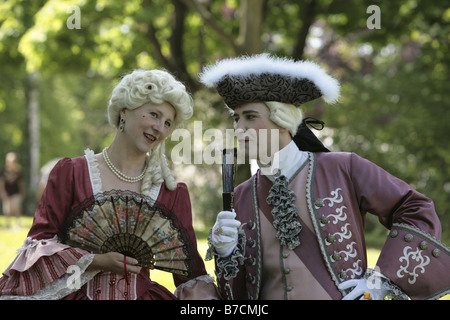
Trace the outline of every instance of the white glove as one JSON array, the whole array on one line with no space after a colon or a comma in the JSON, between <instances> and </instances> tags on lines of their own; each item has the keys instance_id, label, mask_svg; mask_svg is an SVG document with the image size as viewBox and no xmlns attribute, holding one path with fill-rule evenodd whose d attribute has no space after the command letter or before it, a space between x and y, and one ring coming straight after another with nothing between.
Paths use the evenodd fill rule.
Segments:
<instances>
[{"instance_id":1,"label":"white glove","mask_svg":"<svg viewBox=\"0 0 450 320\"><path fill-rule=\"evenodd\" d=\"M216 222L212 229L212 243L215 248L217 253L222 257L226 257L230 255L233 251L237 244L238 240L238 229L241 224L238 220L235 219L236 215L234 211L224 211L220 212L217 216Z\"/></svg>"},{"instance_id":2,"label":"white glove","mask_svg":"<svg viewBox=\"0 0 450 320\"><path fill-rule=\"evenodd\" d=\"M370 299L373 300L381 300L388 294L388 290L382 286L382 278L386 278L382 274L375 272L369 278L365 279L366 278L348 280L338 285L339 290L345 290L354 287L351 292L346 295L342 300L354 300L360 297L360 300ZM364 297L365 293L371 295L368 297Z\"/></svg>"}]
</instances>

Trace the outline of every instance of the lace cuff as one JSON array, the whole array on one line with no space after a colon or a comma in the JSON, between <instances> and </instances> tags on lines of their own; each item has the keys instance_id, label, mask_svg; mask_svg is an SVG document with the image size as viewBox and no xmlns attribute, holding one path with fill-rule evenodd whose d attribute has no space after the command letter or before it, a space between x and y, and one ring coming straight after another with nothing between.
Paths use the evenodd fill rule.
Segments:
<instances>
[{"instance_id":1,"label":"lace cuff","mask_svg":"<svg viewBox=\"0 0 450 320\"><path fill-rule=\"evenodd\" d=\"M183 300L216 300L220 298L215 282L214 278L208 275L202 275L186 282L182 284L177 287L174 294L178 299Z\"/></svg>"},{"instance_id":2,"label":"lace cuff","mask_svg":"<svg viewBox=\"0 0 450 320\"><path fill-rule=\"evenodd\" d=\"M240 228L239 233L239 238L238 243L232 252L230 256L223 258L217 253L214 246L212 242L212 229L211 229L208 236L208 245L209 247L206 254L205 260L208 261L214 257L216 261L216 275L218 279L223 278L228 281L232 278L236 277L239 270L239 265L243 265L245 258L245 244L245 234Z\"/></svg>"},{"instance_id":3,"label":"lace cuff","mask_svg":"<svg viewBox=\"0 0 450 320\"><path fill-rule=\"evenodd\" d=\"M383 300L408 300L408 295L404 292L388 278L379 272L373 269L368 268L363 278L370 282L375 286L378 285L381 290L387 293Z\"/></svg>"}]
</instances>

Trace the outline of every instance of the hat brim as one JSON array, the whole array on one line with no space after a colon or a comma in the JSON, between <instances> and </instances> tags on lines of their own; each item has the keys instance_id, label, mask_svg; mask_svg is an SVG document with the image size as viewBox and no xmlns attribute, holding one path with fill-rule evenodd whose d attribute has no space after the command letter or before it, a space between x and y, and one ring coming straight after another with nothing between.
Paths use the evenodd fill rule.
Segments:
<instances>
[{"instance_id":1,"label":"hat brim","mask_svg":"<svg viewBox=\"0 0 450 320\"><path fill-rule=\"evenodd\" d=\"M322 97L326 103L334 104L338 101L340 89L339 82L328 74L318 65L310 61L295 61L291 59L273 57L268 54L264 54L234 58L224 59L211 66L205 66L199 76L202 83L208 87L215 87L227 103L230 108L234 108L238 105L247 102L261 101L259 102L275 101L282 102L299 106L304 103Z\"/></svg>"}]
</instances>

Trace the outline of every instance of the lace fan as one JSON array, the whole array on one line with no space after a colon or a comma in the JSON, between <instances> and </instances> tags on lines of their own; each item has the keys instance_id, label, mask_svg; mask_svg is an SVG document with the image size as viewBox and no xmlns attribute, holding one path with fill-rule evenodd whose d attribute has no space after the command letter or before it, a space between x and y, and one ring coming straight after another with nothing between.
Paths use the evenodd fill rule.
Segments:
<instances>
[{"instance_id":1,"label":"lace fan","mask_svg":"<svg viewBox=\"0 0 450 320\"><path fill-rule=\"evenodd\" d=\"M191 276L190 258L187 233L185 229L174 214L162 206L154 203L151 199L133 192L114 191L98 194L93 198L83 202L72 214L73 219L63 236L63 242L69 245L78 247L96 253L118 252L138 260L140 266L161 270L185 276Z\"/></svg>"}]
</instances>

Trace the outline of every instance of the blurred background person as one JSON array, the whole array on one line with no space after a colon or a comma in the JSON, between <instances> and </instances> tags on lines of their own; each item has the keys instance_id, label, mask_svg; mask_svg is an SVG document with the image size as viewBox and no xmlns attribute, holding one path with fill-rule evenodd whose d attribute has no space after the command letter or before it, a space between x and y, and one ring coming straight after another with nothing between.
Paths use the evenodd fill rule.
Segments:
<instances>
[{"instance_id":1,"label":"blurred background person","mask_svg":"<svg viewBox=\"0 0 450 320\"><path fill-rule=\"evenodd\" d=\"M11 227L11 217L16 217L16 225L20 225L20 218L22 211L22 203L25 197L25 191L23 175L21 167L19 163L17 154L13 152L9 152L6 156L5 166L2 170L0 176L0 194L3 206L3 213L7 219L6 220L6 226L7 228Z\"/></svg>"}]
</instances>

